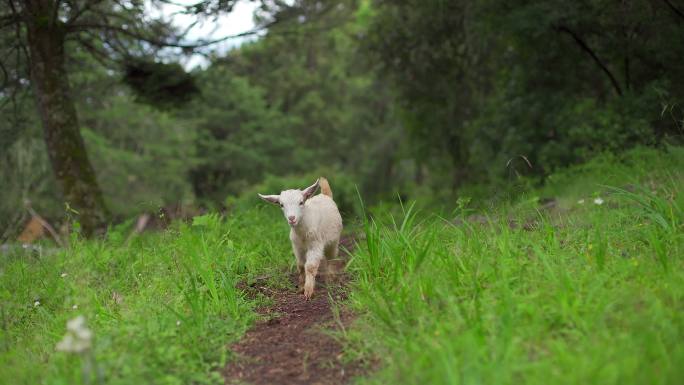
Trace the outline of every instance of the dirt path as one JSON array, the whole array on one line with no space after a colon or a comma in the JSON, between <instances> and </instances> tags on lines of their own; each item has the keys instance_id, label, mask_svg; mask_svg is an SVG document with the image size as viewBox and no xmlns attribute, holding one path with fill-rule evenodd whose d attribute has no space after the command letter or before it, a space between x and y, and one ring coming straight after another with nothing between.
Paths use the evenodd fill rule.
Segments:
<instances>
[{"instance_id":1,"label":"dirt path","mask_svg":"<svg viewBox=\"0 0 684 385\"><path fill-rule=\"evenodd\" d=\"M251 384L255 385L294 384L344 384L362 372L361 364L344 362L342 346L325 331L338 330L340 324L348 326L354 315L344 310L336 320L331 309L329 295L336 301L345 299L345 286L347 279L343 270L345 260L336 260L328 263L328 273L317 282L316 292L311 301L305 301L303 295L290 291L273 291L267 288L262 288L274 301L273 305L259 309L259 313L270 316L269 320L260 322L245 335L243 339L230 348L238 354L238 359L230 363L223 372L227 384ZM343 238L340 247L350 249L353 245L352 238Z\"/></svg>"}]
</instances>

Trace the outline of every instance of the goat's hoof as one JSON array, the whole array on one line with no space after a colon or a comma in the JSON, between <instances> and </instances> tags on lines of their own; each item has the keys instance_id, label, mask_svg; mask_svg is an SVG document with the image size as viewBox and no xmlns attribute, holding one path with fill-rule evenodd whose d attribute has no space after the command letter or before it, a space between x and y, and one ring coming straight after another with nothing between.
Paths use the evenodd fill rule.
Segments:
<instances>
[{"instance_id":1,"label":"goat's hoof","mask_svg":"<svg viewBox=\"0 0 684 385\"><path fill-rule=\"evenodd\" d=\"M313 289L309 290L308 291L306 287L304 290L304 296L307 301L311 299L313 295Z\"/></svg>"}]
</instances>

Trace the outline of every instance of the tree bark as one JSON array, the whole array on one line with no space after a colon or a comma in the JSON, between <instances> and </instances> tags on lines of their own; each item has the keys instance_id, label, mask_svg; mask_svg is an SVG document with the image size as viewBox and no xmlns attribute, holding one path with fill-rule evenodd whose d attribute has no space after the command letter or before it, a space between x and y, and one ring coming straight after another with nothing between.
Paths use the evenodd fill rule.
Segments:
<instances>
[{"instance_id":1,"label":"tree bark","mask_svg":"<svg viewBox=\"0 0 684 385\"><path fill-rule=\"evenodd\" d=\"M65 64L65 40L66 26L57 17L56 2L52 0L35 0L25 2L24 19L27 32L29 50L31 79L44 132L44 137L53 171L66 203L78 213L78 218L84 235L88 236L105 227L108 214L94 171L88 157L83 139L80 133L75 105L71 94Z\"/></svg>"}]
</instances>

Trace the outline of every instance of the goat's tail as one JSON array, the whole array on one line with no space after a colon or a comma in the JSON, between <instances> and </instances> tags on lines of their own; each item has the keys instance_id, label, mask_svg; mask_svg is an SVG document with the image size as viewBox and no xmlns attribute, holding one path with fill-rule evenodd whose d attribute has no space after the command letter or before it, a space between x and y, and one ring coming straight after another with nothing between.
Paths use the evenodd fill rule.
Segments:
<instances>
[{"instance_id":1,"label":"goat's tail","mask_svg":"<svg viewBox=\"0 0 684 385\"><path fill-rule=\"evenodd\" d=\"M320 177L319 179L319 183L321 191L321 194L329 196L331 198L333 198L333 193L329 184L328 180L324 177Z\"/></svg>"}]
</instances>

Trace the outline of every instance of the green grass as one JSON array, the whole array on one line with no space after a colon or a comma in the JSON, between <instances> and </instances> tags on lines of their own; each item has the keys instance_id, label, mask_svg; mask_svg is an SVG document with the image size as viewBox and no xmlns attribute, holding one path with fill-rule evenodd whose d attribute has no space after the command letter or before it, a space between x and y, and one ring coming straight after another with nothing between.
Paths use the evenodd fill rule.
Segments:
<instances>
[{"instance_id":1,"label":"green grass","mask_svg":"<svg viewBox=\"0 0 684 385\"><path fill-rule=\"evenodd\" d=\"M454 213L442 216L410 206L385 205L361 226L362 238L350 266L353 276L349 304L360 316L344 333L350 357L365 358L372 370L360 384L587 384L677 384L684 378L684 316L684 148L671 148L666 151L639 149L619 157L607 156L552 176L543 188L520 195L516 201L490 208L474 221L465 198L453 203ZM170 229L129 239L130 223L111 230L104 241L71 240L69 250L0 254L0 384L97 384L98 371L105 384L195 384L223 382L216 370L232 358L226 346L240 337L255 319L254 306L265 298L247 298L236 283L268 276L270 285L286 286L285 272L294 267L285 222L277 209L246 200L224 220L213 214L196 218L192 224L175 223ZM95 336L93 354L97 365L86 382L81 371L87 357L59 352L55 348L66 332L65 323L78 315L84 315ZM540 209L540 198L556 197L556 206L549 210ZM346 220L348 230L359 221ZM602 205L592 203L600 196Z\"/></svg>"},{"instance_id":2,"label":"green grass","mask_svg":"<svg viewBox=\"0 0 684 385\"><path fill-rule=\"evenodd\" d=\"M489 212L489 222L482 224L418 213L408 205L398 217L377 216L365 225L365 238L351 263L356 279L350 302L362 316L349 334L351 348L378 369L361 384L626 384L678 384L684 376L684 242L683 150L674 148L667 154L651 150L636 150L620 161L603 159L556 177L545 188L522 197L518 203ZM536 196L558 196L558 205L550 211L539 210ZM605 201L600 206L592 202L598 196ZM512 221L529 226L511 226Z\"/></svg>"},{"instance_id":3,"label":"green grass","mask_svg":"<svg viewBox=\"0 0 684 385\"><path fill-rule=\"evenodd\" d=\"M292 262L284 222L276 211L261 207L224 220L213 214L196 218L192 225L179 223L162 233L149 235L126 242L123 229L110 231L107 240L100 242L72 240L70 250L53 253L5 255L0 262L1 337L0 342L0 384L77 384L87 382L82 378L81 357L55 351L55 346L65 333L66 321L80 314L84 315L95 336L94 353L98 368L107 384L162 384L223 383L219 375L211 370L223 365L227 358L226 343L239 338L255 317L253 310L255 302L247 299L236 287L236 282L270 273L274 285L283 285L282 270Z\"/></svg>"}]
</instances>

